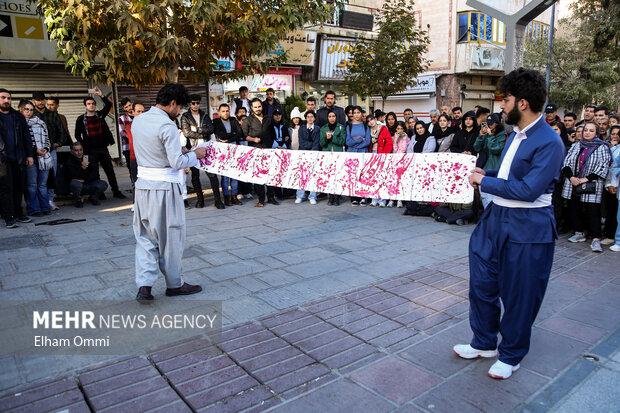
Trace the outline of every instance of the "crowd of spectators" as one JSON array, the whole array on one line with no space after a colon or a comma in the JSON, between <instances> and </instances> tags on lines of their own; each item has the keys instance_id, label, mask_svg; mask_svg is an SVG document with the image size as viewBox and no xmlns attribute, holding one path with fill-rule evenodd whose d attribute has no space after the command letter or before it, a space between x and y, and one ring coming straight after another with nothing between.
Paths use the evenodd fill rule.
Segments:
<instances>
[{"instance_id":1,"label":"crowd of spectators","mask_svg":"<svg viewBox=\"0 0 620 413\"><path fill-rule=\"evenodd\" d=\"M189 109L179 118L180 143L187 151L210 138L224 143L264 148L334 152L411 153L448 152L475 155L477 166L486 169L499 169L502 152L512 128L505 123L506 113L492 113L488 108L477 106L471 111L463 112L463 108L443 106L429 111L430 123L418 119L410 108L404 108L402 120L393 112L385 113L379 109L369 114L360 106L340 107L336 105L336 94L329 90L322 98L322 107L312 95L306 99L304 111L296 107L287 114L271 88L266 91L266 100L250 99L247 87L241 87L231 104L221 104L213 118L200 108L201 96L192 94ZM89 202L98 206L109 184L114 197L125 198L118 186L108 147L115 142L105 119L113 104L96 88L93 93L102 99L104 107L98 111L94 97L84 99L85 113L76 119L75 142L71 140L66 119L58 111L58 98L46 99L42 92L34 92L32 100L19 101L18 112L12 108L10 92L0 88L0 118L2 133L0 188L2 213L9 228L17 227L17 222L29 222L32 216L48 215L55 209L53 177L58 171L56 148L70 144L70 156L60 168L66 179L76 207L83 207L83 196L88 195ZM573 232L569 242L583 242L590 237L592 251L601 252L604 244L614 251L620 251L620 232L618 228L618 183L620 172L620 117L603 106L587 105L581 121L572 111L559 118L556 104L547 104L543 116L566 145L565 161L552 199L559 233ZM339 206L342 196L256 185L207 173L214 198L214 206L219 209L242 204L242 200L257 197L256 207L264 207L266 203L277 205L284 199L294 198L296 205L306 201L315 206L325 197L329 206ZM349 201L352 206L397 207L405 209L403 215L431 216L437 221L460 225L474 222L491 200L493 196L477 190L473 204L437 204L351 197ZM144 105L123 97L120 104L124 112L117 118L122 150L132 183L137 180L137 164L133 153L131 127L133 118L144 111ZM196 195L195 208L204 208L205 204L199 170L190 167L191 183ZM26 198L26 212L22 211L21 194ZM99 166L105 171L107 182L100 178Z\"/></svg>"}]
</instances>

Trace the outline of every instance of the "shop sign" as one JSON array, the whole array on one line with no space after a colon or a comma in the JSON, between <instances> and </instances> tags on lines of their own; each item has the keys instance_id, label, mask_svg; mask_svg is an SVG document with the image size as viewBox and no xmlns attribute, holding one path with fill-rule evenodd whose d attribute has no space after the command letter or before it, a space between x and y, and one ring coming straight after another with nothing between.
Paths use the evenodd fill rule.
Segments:
<instances>
[{"instance_id":1,"label":"shop sign","mask_svg":"<svg viewBox=\"0 0 620 413\"><path fill-rule=\"evenodd\" d=\"M321 45L320 60L320 64L318 80L343 80L348 72L350 66L355 65L351 58L351 53L354 41L353 39L337 38L329 38L322 41Z\"/></svg>"},{"instance_id":2,"label":"shop sign","mask_svg":"<svg viewBox=\"0 0 620 413\"><path fill-rule=\"evenodd\" d=\"M284 38L279 41L274 51L267 53L266 57L275 57L288 52L288 57L285 63L293 65L310 66L314 66L314 59L317 35L316 32L300 30L297 30L287 33Z\"/></svg>"},{"instance_id":3,"label":"shop sign","mask_svg":"<svg viewBox=\"0 0 620 413\"><path fill-rule=\"evenodd\" d=\"M505 64L504 61L504 50L500 49L485 47L472 47L471 64L471 69L478 70L489 70L504 71Z\"/></svg>"},{"instance_id":4,"label":"shop sign","mask_svg":"<svg viewBox=\"0 0 620 413\"><path fill-rule=\"evenodd\" d=\"M257 75L253 76L250 80L250 84L248 87L250 92L257 92L264 91L269 88L273 88L275 90L283 90L290 91L292 88L292 75L286 75L268 74L266 75Z\"/></svg>"},{"instance_id":5,"label":"shop sign","mask_svg":"<svg viewBox=\"0 0 620 413\"><path fill-rule=\"evenodd\" d=\"M436 80L434 75L428 75L426 76L420 76L415 79L415 86L408 87L408 88L398 94L409 94L428 93L432 93L436 92L436 84L435 80Z\"/></svg>"}]
</instances>

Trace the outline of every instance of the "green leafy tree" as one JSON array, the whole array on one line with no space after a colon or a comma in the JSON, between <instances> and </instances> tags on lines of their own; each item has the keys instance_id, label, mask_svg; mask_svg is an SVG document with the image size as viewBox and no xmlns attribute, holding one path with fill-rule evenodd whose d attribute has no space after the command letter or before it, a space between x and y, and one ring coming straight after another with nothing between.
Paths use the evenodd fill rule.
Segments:
<instances>
[{"instance_id":1,"label":"green leafy tree","mask_svg":"<svg viewBox=\"0 0 620 413\"><path fill-rule=\"evenodd\" d=\"M583 0L572 4L572 17L560 21L553 42L551 65L550 100L579 112L584 105L591 103L604 104L616 108L620 103L619 85L620 81L620 49L616 43L620 38L620 0ZM538 39L527 46L524 55L524 66L544 72L548 62L548 39Z\"/></svg>"},{"instance_id":2,"label":"green leafy tree","mask_svg":"<svg viewBox=\"0 0 620 413\"><path fill-rule=\"evenodd\" d=\"M413 0L395 0L384 3L376 22L378 35L374 40L360 40L353 44L350 53L350 60L354 63L349 67L349 71L345 78L344 86L347 92L367 96L378 95L382 97L383 109L388 96L398 93L409 87L414 86L413 79L426 69L431 62L423 56L428 50L429 40L427 32L419 29L416 24L415 11Z\"/></svg>"},{"instance_id":3,"label":"green leafy tree","mask_svg":"<svg viewBox=\"0 0 620 413\"><path fill-rule=\"evenodd\" d=\"M176 81L179 76L196 81L214 77L220 80L239 78L256 72L265 73L270 66L277 66L286 60L287 55L273 56L269 53L286 33L310 23L324 22L333 16L334 1L321 0L158 0L154 1L132 0L38 0L38 8L44 15L51 39L56 41L61 56L74 74L104 82L121 82L138 86ZM244 63L243 67L228 73L219 72L217 64L218 57L232 57Z\"/></svg>"}]
</instances>

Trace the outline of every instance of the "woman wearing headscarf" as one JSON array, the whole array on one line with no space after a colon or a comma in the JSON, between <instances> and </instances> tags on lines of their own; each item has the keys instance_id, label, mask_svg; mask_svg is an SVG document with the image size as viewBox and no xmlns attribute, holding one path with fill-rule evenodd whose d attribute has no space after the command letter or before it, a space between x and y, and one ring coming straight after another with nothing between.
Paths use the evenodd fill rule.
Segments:
<instances>
[{"instance_id":1,"label":"woman wearing headscarf","mask_svg":"<svg viewBox=\"0 0 620 413\"><path fill-rule=\"evenodd\" d=\"M451 119L447 114L443 113L439 116L438 123L438 127L435 128L433 134L435 138L436 142L436 152L449 152L452 142L454 135L454 130L451 126Z\"/></svg>"},{"instance_id":2,"label":"woman wearing headscarf","mask_svg":"<svg viewBox=\"0 0 620 413\"><path fill-rule=\"evenodd\" d=\"M573 144L565 158L561 174L566 178L562 193L562 197L569 200L569 207L573 226L576 232L568 241L576 243L587 241L584 231L586 220L588 224L588 235L594 238L590 246L593 252L603 252L600 241L601 233L601 207L602 195L611 160L611 154L608 143L600 139L598 125L593 122L585 122L582 140Z\"/></svg>"},{"instance_id":3,"label":"woman wearing headscarf","mask_svg":"<svg viewBox=\"0 0 620 413\"><path fill-rule=\"evenodd\" d=\"M450 148L450 152L455 153L462 153L472 155L478 155L473 146L478 136L479 132L475 114L473 111L466 112L461 121L461 128L457 129L454 135Z\"/></svg>"},{"instance_id":4,"label":"woman wearing headscarf","mask_svg":"<svg viewBox=\"0 0 620 413\"><path fill-rule=\"evenodd\" d=\"M334 111L329 110L327 115L328 123L322 126L320 132L320 145L321 151L334 152L343 152L346 136L345 127L337 122L337 117ZM340 199L339 195L329 194L328 205L340 206Z\"/></svg>"},{"instance_id":5,"label":"woman wearing headscarf","mask_svg":"<svg viewBox=\"0 0 620 413\"><path fill-rule=\"evenodd\" d=\"M434 152L436 147L436 141L434 137L428 132L427 125L421 121L417 121L415 124L415 132L407 148L407 153L425 153Z\"/></svg>"}]
</instances>

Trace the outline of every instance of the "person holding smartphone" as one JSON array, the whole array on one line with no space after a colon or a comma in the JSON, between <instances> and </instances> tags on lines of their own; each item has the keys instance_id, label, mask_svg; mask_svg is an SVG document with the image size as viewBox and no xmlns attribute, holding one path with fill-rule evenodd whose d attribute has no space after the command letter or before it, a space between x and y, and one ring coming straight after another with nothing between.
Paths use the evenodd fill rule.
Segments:
<instances>
[{"instance_id":1,"label":"person holding smartphone","mask_svg":"<svg viewBox=\"0 0 620 413\"><path fill-rule=\"evenodd\" d=\"M501 162L501 155L505 145L507 136L503 126L500 122L498 114L491 114L487 117L486 122L481 122L481 128L478 137L474 143L474 150L479 153L487 153L487 158L482 168L487 169L494 170L498 169ZM492 199L492 196L481 191L481 198L485 209Z\"/></svg>"}]
</instances>

